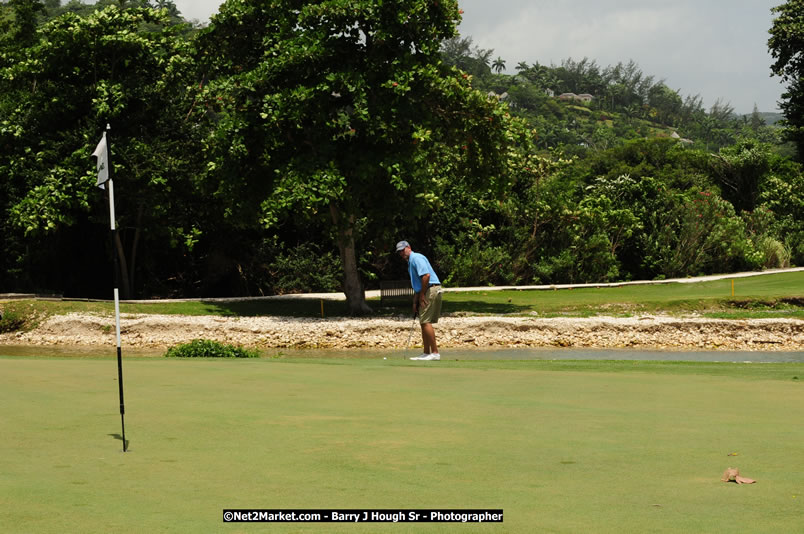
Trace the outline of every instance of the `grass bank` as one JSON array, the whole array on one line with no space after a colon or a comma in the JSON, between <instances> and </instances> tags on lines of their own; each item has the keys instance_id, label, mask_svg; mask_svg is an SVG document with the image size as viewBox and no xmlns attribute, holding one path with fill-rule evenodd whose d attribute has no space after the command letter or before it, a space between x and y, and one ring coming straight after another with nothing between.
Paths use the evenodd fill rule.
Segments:
<instances>
[{"instance_id":1,"label":"grass bank","mask_svg":"<svg viewBox=\"0 0 804 534\"><path fill-rule=\"evenodd\" d=\"M702 282L554 290L518 290L459 292L444 293L444 312L454 314L538 314L544 317L558 316L581 317L603 314L614 315L630 315L641 313L689 314L694 312L706 317L737 319L769 317L804 319L804 272L792 272L742 278L722 280ZM155 301L146 303L121 303L121 312L128 313L193 315L318 317L335 317L349 315L345 302L282 298L241 301L215 301L203 300L184 302ZM18 300L0 302L0 308L27 319L29 324L46 315L75 312L113 314L113 303L69 300ZM408 314L408 307L379 308L379 299L369 300L379 315Z\"/></svg>"},{"instance_id":2,"label":"grass bank","mask_svg":"<svg viewBox=\"0 0 804 534\"><path fill-rule=\"evenodd\" d=\"M521 290L448 293L447 301L450 310L487 314L536 312L544 316L588 316L600 314L627 315L638 313L700 314L707 317L740 319L744 318L775 317L804 318L804 272L791 272L742 278L690 283L671 283L592 288L529 291Z\"/></svg>"}]
</instances>

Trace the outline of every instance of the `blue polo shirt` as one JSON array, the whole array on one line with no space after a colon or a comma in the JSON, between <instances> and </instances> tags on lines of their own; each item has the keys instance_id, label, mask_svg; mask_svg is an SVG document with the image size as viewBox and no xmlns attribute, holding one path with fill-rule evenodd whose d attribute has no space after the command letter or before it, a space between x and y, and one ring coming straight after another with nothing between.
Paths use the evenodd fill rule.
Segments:
<instances>
[{"instance_id":1,"label":"blue polo shirt","mask_svg":"<svg viewBox=\"0 0 804 534\"><path fill-rule=\"evenodd\" d=\"M430 277L429 284L440 284L440 280L433 269L428 259L422 254L411 251L408 261L409 273L411 278L411 282L414 292L418 293L422 290L421 277L429 273Z\"/></svg>"}]
</instances>

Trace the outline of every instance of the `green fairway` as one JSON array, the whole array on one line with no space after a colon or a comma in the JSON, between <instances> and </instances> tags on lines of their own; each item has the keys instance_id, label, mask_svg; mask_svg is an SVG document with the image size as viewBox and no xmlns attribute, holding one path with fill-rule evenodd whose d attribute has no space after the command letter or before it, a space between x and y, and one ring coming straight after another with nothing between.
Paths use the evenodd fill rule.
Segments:
<instances>
[{"instance_id":1,"label":"green fairway","mask_svg":"<svg viewBox=\"0 0 804 534\"><path fill-rule=\"evenodd\" d=\"M430 365L374 360L203 360L129 359L125 363L127 454L121 452L115 361L111 359L0 358L0 404L4 408L0 443L0 532L439 532L727 532L789 532L801 529L804 509L801 444L804 440L804 364L728 364L684 365L596 362L498 362L488 365L464 362ZM222 524L223 508L503 508L505 523L480 525ZM722 471L731 465L759 483L741 486L720 482Z\"/></svg>"}]
</instances>

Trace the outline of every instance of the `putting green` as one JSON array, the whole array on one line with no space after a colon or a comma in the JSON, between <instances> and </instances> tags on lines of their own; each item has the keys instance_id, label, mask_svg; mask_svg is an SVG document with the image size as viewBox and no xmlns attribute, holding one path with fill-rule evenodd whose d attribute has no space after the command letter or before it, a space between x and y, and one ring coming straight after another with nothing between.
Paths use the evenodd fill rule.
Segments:
<instances>
[{"instance_id":1,"label":"putting green","mask_svg":"<svg viewBox=\"0 0 804 534\"><path fill-rule=\"evenodd\" d=\"M720 363L723 374L695 373L691 364L680 374L670 366L645 366L646 371L608 372L604 361L575 369L546 362L502 362L486 368L469 362L416 363L375 360L253 360L243 361L132 359L125 361L126 428L130 452L122 453L115 360L0 358L0 532L453 532L457 525L222 524L223 508L504 508L505 523L460 526L465 531L524 532L708 532L727 531L780 532L801 529L804 512L803 455L804 385L787 372L804 379L804 364L782 364L784 372L772 379L751 377L751 367ZM719 481L725 468L736 467L758 484L739 486Z\"/></svg>"}]
</instances>

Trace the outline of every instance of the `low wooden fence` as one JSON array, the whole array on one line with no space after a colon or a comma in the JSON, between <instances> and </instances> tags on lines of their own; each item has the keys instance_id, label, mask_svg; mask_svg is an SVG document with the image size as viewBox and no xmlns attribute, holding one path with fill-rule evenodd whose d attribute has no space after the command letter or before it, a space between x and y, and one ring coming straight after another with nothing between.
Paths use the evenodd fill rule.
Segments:
<instances>
[{"instance_id":1,"label":"low wooden fence","mask_svg":"<svg viewBox=\"0 0 804 534\"><path fill-rule=\"evenodd\" d=\"M380 307L405 304L411 304L414 293L409 280L394 280L390 281L380 281Z\"/></svg>"}]
</instances>

